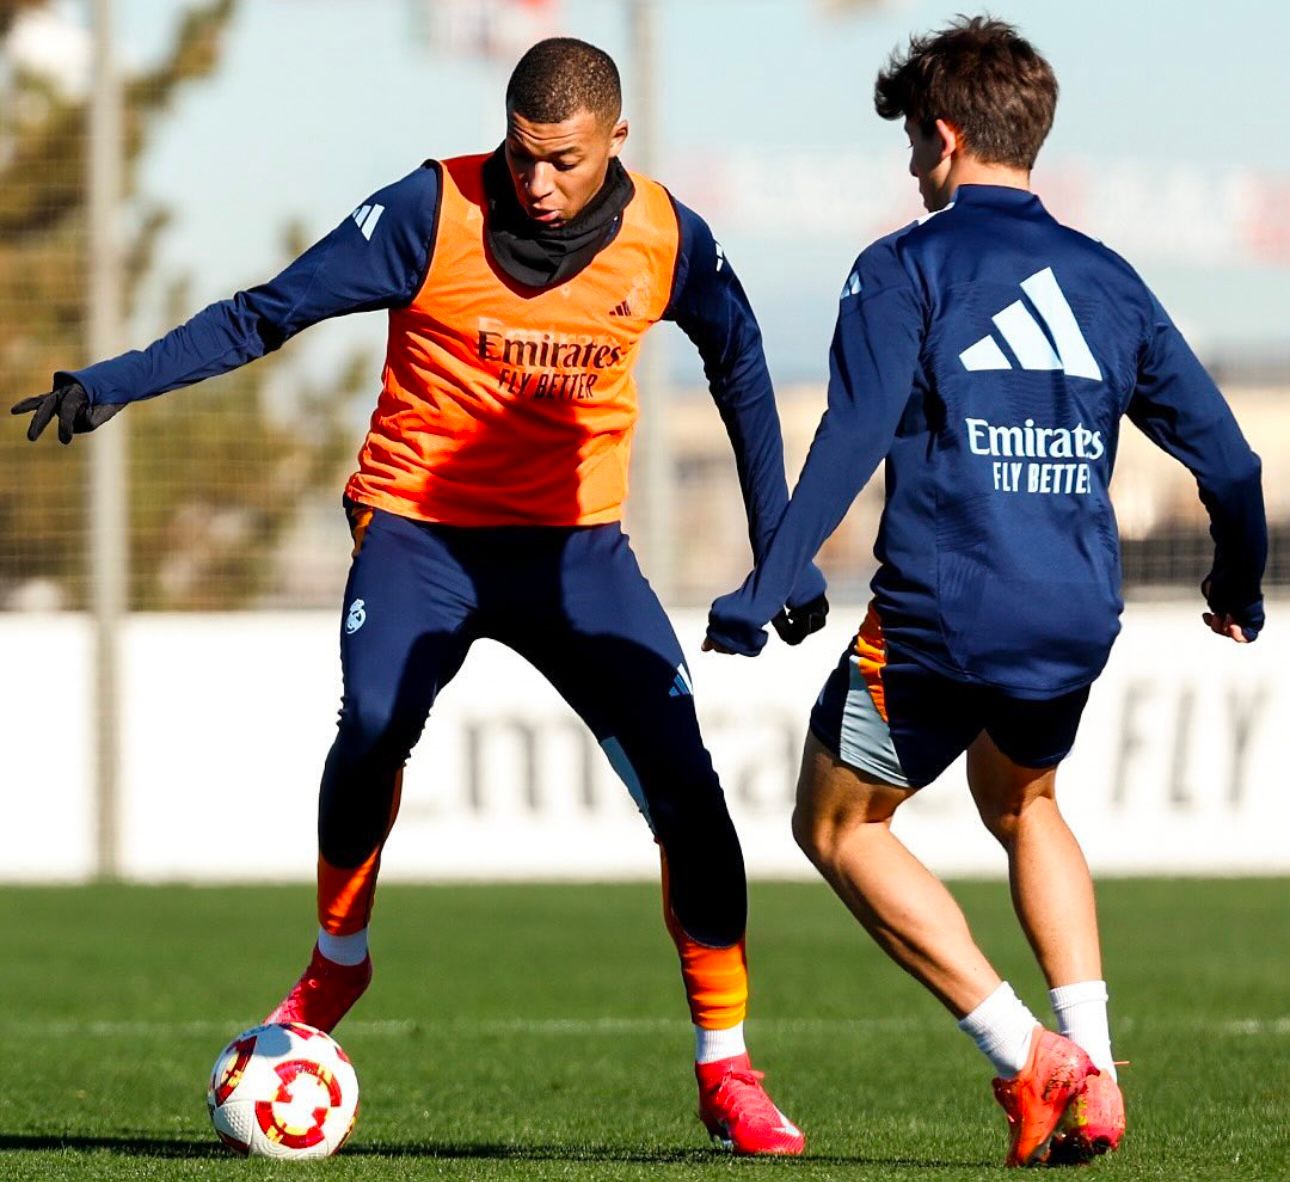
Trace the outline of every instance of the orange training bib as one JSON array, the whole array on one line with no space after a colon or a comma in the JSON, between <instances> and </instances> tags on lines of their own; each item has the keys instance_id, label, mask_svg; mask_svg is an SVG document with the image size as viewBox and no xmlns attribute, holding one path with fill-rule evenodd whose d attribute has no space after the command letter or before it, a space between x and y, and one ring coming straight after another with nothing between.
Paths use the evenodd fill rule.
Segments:
<instances>
[{"instance_id":1,"label":"orange training bib","mask_svg":"<svg viewBox=\"0 0 1290 1182\"><path fill-rule=\"evenodd\" d=\"M485 245L483 155L444 161L441 170L442 196L430 267L424 285L408 307L391 312L383 389L346 494L355 501L421 520L463 525L587 525L619 520L627 490L631 436L639 409L631 371L643 333L662 316L669 300L679 243L678 223L668 194L658 183L632 173L636 193L624 209L618 234L579 274L555 287L537 290L520 287L492 262Z\"/></svg>"}]
</instances>

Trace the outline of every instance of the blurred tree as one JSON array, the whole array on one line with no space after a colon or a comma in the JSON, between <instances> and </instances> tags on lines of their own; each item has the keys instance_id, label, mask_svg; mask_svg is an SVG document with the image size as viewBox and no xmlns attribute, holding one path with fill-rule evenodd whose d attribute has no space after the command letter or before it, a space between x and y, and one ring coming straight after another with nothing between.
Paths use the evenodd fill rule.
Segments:
<instances>
[{"instance_id":1,"label":"blurred tree","mask_svg":"<svg viewBox=\"0 0 1290 1182\"><path fill-rule=\"evenodd\" d=\"M262 589L273 570L272 556L303 495L336 483L338 467L353 445L341 412L361 381L364 360L353 357L323 389L290 384L298 405L289 419L266 413L268 387L283 387L281 353L212 383L217 387L132 407L103 430L129 430L131 607L139 608L221 608L244 604ZM94 360L85 356L86 146L88 115L83 83L12 60L4 62L5 95L0 110L0 394L7 402L48 389L52 372ZM21 597L75 608L85 604L86 470L92 435L65 449L47 436L30 446L17 419L0 428L0 607ZM151 134L182 88L213 73L237 0L210 0L186 12L160 65L124 80L124 176L135 227L125 259L127 312L152 268L155 248L168 216L134 192L138 166ZM47 9L49 0L0 0L0 38L8 35L27 10ZM292 229L283 245L291 253L304 244ZM169 309L183 317L181 284ZM44 597L17 594L36 585L45 589Z\"/></svg>"},{"instance_id":2,"label":"blurred tree","mask_svg":"<svg viewBox=\"0 0 1290 1182\"><path fill-rule=\"evenodd\" d=\"M25 10L41 8L46 6L49 0L0 0L0 38L7 36L18 16Z\"/></svg>"}]
</instances>

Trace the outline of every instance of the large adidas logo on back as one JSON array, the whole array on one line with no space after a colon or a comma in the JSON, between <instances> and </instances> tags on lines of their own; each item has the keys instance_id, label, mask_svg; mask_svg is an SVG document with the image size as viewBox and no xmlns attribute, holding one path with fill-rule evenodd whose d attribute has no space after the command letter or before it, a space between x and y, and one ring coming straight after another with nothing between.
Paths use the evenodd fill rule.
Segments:
<instances>
[{"instance_id":1,"label":"large adidas logo on back","mask_svg":"<svg viewBox=\"0 0 1290 1182\"><path fill-rule=\"evenodd\" d=\"M1047 267L1022 281L1020 286L1047 326L1051 342L1022 300L1016 301L991 318L1022 370L1064 370L1068 376L1101 381L1102 374L1051 268ZM1013 369L1012 364L991 333L958 354L968 371Z\"/></svg>"}]
</instances>

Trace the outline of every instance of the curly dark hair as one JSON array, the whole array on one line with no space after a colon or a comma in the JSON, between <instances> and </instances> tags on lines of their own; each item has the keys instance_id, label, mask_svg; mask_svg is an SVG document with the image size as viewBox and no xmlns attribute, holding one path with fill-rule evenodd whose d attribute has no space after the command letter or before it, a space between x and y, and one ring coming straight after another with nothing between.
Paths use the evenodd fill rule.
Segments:
<instances>
[{"instance_id":1,"label":"curly dark hair","mask_svg":"<svg viewBox=\"0 0 1290 1182\"><path fill-rule=\"evenodd\" d=\"M876 111L884 119L910 118L928 135L941 118L961 132L966 149L983 161L1030 169L1052 126L1059 87L1049 62L1011 24L986 16L960 16L948 26L928 35L911 37L906 53L894 51L876 79L874 99Z\"/></svg>"},{"instance_id":2,"label":"curly dark hair","mask_svg":"<svg viewBox=\"0 0 1290 1182\"><path fill-rule=\"evenodd\" d=\"M512 73L506 91L506 104L509 111L537 123L559 123L585 108L604 123L615 123L621 112L621 87L619 73L613 60L608 54L584 41L567 37L555 37L538 42L525 52Z\"/></svg>"}]
</instances>

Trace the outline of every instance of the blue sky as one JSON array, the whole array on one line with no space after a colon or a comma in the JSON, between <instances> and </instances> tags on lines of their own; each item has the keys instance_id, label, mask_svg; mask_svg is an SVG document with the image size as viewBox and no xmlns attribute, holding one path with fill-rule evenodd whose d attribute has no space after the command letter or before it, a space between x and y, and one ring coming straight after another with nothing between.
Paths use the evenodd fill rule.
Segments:
<instances>
[{"instance_id":1,"label":"blue sky","mask_svg":"<svg viewBox=\"0 0 1290 1182\"><path fill-rule=\"evenodd\" d=\"M502 136L502 93L510 63L456 59L417 40L414 0L243 0L218 77L187 92L153 142L142 177L147 194L176 212L161 254L168 271L190 274L195 302L217 298L277 270L282 225L298 217L315 236L328 230L375 188L415 167L421 159L489 148ZM863 242L854 229L802 231L799 210L780 194L810 192L831 161L846 161L857 190L902 194L903 136L871 112L872 76L888 51L910 32L937 25L967 5L898 0L838 21L807 0L659 0L659 176L712 220L761 314L772 363L786 378L820 378L840 281ZM1101 211L1124 196L1108 223L1117 232L1164 218L1182 258L1158 242L1141 253L1107 235L1136 264L1203 349L1267 348L1284 339L1284 314L1290 303L1290 264L1282 250L1272 262L1199 253L1191 238L1209 229L1210 185L1251 175L1272 179L1290 197L1282 121L1288 95L1282 52L1290 40L1290 5L1254 0L1077 4L1014 0L990 6L993 13L1016 21L1053 62L1063 87L1057 122L1035 178L1042 195L1045 169L1092 179L1129 170L1134 182L1102 196ZM629 28L618 0L564 0L561 29L605 46L623 67L630 119L633 82ZM184 5L178 0L117 0L119 34L126 57L144 62L163 44ZM705 162L715 154L747 188L712 211L702 203ZM379 317L364 325L320 332L381 345ZM917 209L911 181L908 196L890 200L892 226ZM1179 183L1156 189L1158 170L1181 169ZM1188 183L1197 191L1191 206L1178 202ZM1240 208L1248 185L1230 198Z\"/></svg>"}]
</instances>

